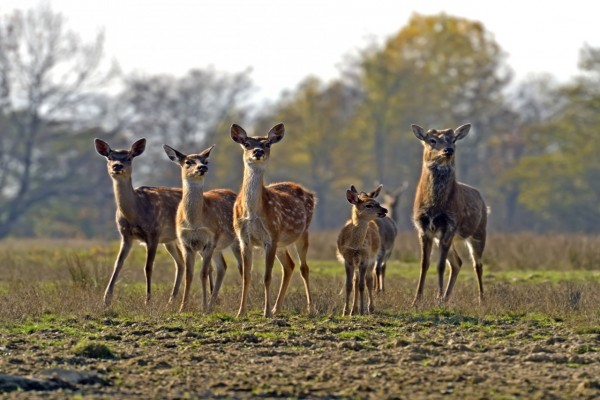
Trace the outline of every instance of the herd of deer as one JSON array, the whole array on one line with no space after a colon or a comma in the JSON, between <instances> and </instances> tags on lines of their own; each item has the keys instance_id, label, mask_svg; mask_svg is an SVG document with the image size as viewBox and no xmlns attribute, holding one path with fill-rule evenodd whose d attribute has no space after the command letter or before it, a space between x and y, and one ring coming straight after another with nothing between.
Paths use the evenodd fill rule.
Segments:
<instances>
[{"instance_id":1,"label":"herd of deer","mask_svg":"<svg viewBox=\"0 0 600 400\"><path fill-rule=\"evenodd\" d=\"M158 245L163 244L177 265L170 303L176 299L185 270L184 292L180 310L188 309L196 252L202 257L201 277L203 310L209 312L214 309L227 266L222 251L229 246L237 261L243 284L238 315L246 314L254 247L263 247L265 255L264 290L264 317L280 312L295 264L287 248L294 244L300 259L300 269L305 288L308 312L314 311L310 291L307 254L309 242L308 230L317 200L315 194L295 182L284 182L265 185L264 176L272 145L282 140L285 132L283 123L276 125L263 137L250 137L242 127L235 124L231 126L231 138L243 148L244 174L239 195L228 189L204 190L204 180L213 146L197 154L185 154L168 146L163 146L167 156L181 167L182 188L158 187L141 187L134 189L132 183L132 161L145 151L146 139L137 140L129 150L114 150L104 141L95 138L95 150L107 159L108 172L112 180L117 209L116 222L122 239L113 272L104 295L104 305L110 305L116 280L135 239L147 246L145 269L146 283L146 302L150 301L152 270ZM414 202L413 221L418 233L421 250L420 276L413 306L421 299L433 242L439 244L438 277L438 301L448 301L464 258L470 256L477 276L480 302L483 294L481 257L485 246L487 213L486 205L476 189L458 182L455 175L455 142L468 134L471 125L465 124L455 129L425 131L421 126L412 125L412 130L424 147L422 170ZM342 229L337 240L337 253L346 270L344 315L373 312L373 291L384 291L385 265L391 255L397 231L396 225L384 207L376 200L383 188L380 184L373 192L359 192L353 185L345 194L352 207L351 218ZM283 275L278 295L271 309L270 286L273 266L276 256L283 267ZM444 292L443 284L446 261L450 266L449 280ZM365 286L368 292L368 302L365 308L364 294ZM212 260L216 269L216 279L212 279ZM350 306L352 290L355 295Z\"/></svg>"}]
</instances>

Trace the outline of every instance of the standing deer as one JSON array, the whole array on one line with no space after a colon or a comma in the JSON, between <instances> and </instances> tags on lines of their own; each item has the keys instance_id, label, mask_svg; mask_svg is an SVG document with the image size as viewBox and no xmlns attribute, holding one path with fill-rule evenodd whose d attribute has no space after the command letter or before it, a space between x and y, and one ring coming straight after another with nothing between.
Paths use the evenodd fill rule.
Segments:
<instances>
[{"instance_id":1,"label":"standing deer","mask_svg":"<svg viewBox=\"0 0 600 400\"><path fill-rule=\"evenodd\" d=\"M387 211L374 199L382 188L381 184L377 189L369 194L363 192L359 194L353 185L346 193L346 198L352 205L352 216L342 229L337 240L337 254L340 261L344 262L346 274L346 294L343 315L354 315L357 311L358 298L360 294L360 314L365 314L364 298L365 280L368 293L368 306L365 312L370 313L374 310L372 293L373 285L373 266L380 250L380 236L378 227L374 220L386 217ZM354 296L351 308L350 306L350 294L354 288Z\"/></svg>"},{"instance_id":2,"label":"standing deer","mask_svg":"<svg viewBox=\"0 0 600 400\"><path fill-rule=\"evenodd\" d=\"M459 253L467 248L477 276L480 303L483 295L482 271L483 267L481 260L485 245L486 237L487 208L481 195L477 190L467 185L457 182L455 174L455 143L468 135L471 125L466 123L455 130L449 129L438 131L433 129L426 132L419 125L412 125L412 129L416 137L422 141L424 148L422 170L415 197L413 213L413 221L418 231L421 250L421 268L419 281L413 305L417 304L422 297L424 283L429 264L432 244L435 240L439 247L439 258L437 266L438 276L438 301L448 301L462 264ZM450 264L450 274L445 293L443 293L443 276L447 259Z\"/></svg>"},{"instance_id":3,"label":"standing deer","mask_svg":"<svg viewBox=\"0 0 600 400\"><path fill-rule=\"evenodd\" d=\"M392 253L397 234L397 228L396 223L389 214L388 204L382 205L387 210L387 215L381 218L376 218L375 222L378 228L380 240L380 246L373 271L373 289L377 292L383 292L385 288L384 282L387 263ZM400 191L392 193L388 192L384 192L384 200L390 201L391 206L397 210L398 200L400 195ZM366 194L370 198L374 199L380 195L382 184L373 191Z\"/></svg>"},{"instance_id":4,"label":"standing deer","mask_svg":"<svg viewBox=\"0 0 600 400\"><path fill-rule=\"evenodd\" d=\"M230 245L238 263L238 269L241 269L241 259L239 246L233 227L233 207L237 196L233 191L226 189L217 189L204 192L204 177L208 170L208 159L214 145L198 154L186 155L164 144L163 148L170 159L181 167L181 173L183 190L182 199L177 210L176 225L177 236L184 255L186 272L183 298L180 310L183 311L187 308L194 272L196 252L200 252L202 259L201 273L203 309L207 312L211 312L214 308L227 266L221 251ZM210 273L211 259L214 259L217 269L217 274L210 300L207 299L207 283Z\"/></svg>"},{"instance_id":5,"label":"standing deer","mask_svg":"<svg viewBox=\"0 0 600 400\"><path fill-rule=\"evenodd\" d=\"M181 189L165 187L143 187L133 188L132 183L133 159L145 151L146 139L142 138L134 143L129 150L114 150L105 142L100 139L95 139L95 145L96 151L107 159L108 174L112 178L116 207L116 222L121 238L120 250L114 265L114 269L104 295L104 303L107 307L112 300L114 287L120 271L131 249L134 240L138 240L145 244L147 249L145 268L146 284L146 304L151 300L151 280L154 261L158 245L162 242L176 264L176 275L169 303L177 296L182 277L184 265L181 251L178 245L175 224L175 216L182 194Z\"/></svg>"},{"instance_id":6,"label":"standing deer","mask_svg":"<svg viewBox=\"0 0 600 400\"><path fill-rule=\"evenodd\" d=\"M309 285L309 268L306 260L309 241L308 229L312 218L316 201L316 195L296 183L290 182L275 183L265 187L264 174L269 160L272 145L282 140L284 135L284 125L280 123L272 128L266 137L249 137L243 128L233 123L231 129L231 136L234 141L240 144L243 150L244 172L242 186L234 207L234 228L240 241L243 264L243 284L241 301L238 316L245 314L251 275L253 246L264 247L265 253L264 295L264 317L270 317L281 310L285 295L295 265L286 247L294 242L300 259L300 269L305 288L308 312L313 311ZM274 308L271 311L270 292L271 277L275 256L283 266L283 277Z\"/></svg>"}]
</instances>

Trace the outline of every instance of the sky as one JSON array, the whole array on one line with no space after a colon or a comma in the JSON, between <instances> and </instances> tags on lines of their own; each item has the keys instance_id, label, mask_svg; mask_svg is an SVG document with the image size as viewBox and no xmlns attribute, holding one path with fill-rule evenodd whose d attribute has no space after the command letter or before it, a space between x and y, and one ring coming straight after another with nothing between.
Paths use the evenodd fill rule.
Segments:
<instances>
[{"instance_id":1,"label":"sky","mask_svg":"<svg viewBox=\"0 0 600 400\"><path fill-rule=\"evenodd\" d=\"M515 80L521 80L532 74L549 73L559 81L566 81L576 74L579 51L584 44L600 47L600 3L592 0L548 1L464 0L372 0L368 1L298 0L53 0L44 2L67 17L69 27L86 38L91 38L102 28L106 36L105 48L107 56L116 60L125 73L157 74L167 73L180 77L192 68L213 67L218 70L234 73L251 69L251 78L257 89L256 98L275 101L283 90L294 89L304 78L313 75L327 81L340 75L340 65L348 55L354 55L374 40L380 43L400 30L414 13L429 15L441 12L482 22L507 55L507 62L515 74ZM37 0L1 0L0 13L35 7L41 3Z\"/></svg>"}]
</instances>

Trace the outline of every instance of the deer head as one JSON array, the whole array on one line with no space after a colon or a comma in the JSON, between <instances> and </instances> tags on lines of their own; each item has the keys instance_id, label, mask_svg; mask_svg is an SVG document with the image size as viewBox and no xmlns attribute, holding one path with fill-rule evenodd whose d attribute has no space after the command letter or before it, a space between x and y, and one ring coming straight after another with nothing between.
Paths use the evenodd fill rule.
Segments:
<instances>
[{"instance_id":1,"label":"deer head","mask_svg":"<svg viewBox=\"0 0 600 400\"><path fill-rule=\"evenodd\" d=\"M376 189L370 193L362 192L358 192L353 185L346 193L347 200L354 206L353 215L362 220L374 220L377 218L382 218L386 216L388 210L382 207L374 198L378 195L382 188L382 184Z\"/></svg>"},{"instance_id":2,"label":"deer head","mask_svg":"<svg viewBox=\"0 0 600 400\"><path fill-rule=\"evenodd\" d=\"M245 164L250 165L265 165L270 157L270 149L272 145L282 140L285 132L284 125L281 123L274 126L268 133L267 137L249 137L244 129L237 124L233 124L231 128L231 137L235 142L240 144L244 151L243 159Z\"/></svg>"},{"instance_id":3,"label":"deer head","mask_svg":"<svg viewBox=\"0 0 600 400\"><path fill-rule=\"evenodd\" d=\"M423 160L428 165L454 165L455 143L467 136L471 127L470 123L462 125L455 130L447 129L440 131L433 129L426 132L422 127L413 124L411 126L414 133L417 138L422 141L424 148L424 153Z\"/></svg>"},{"instance_id":4,"label":"deer head","mask_svg":"<svg viewBox=\"0 0 600 400\"><path fill-rule=\"evenodd\" d=\"M176 150L165 144L163 148L168 157L182 168L182 179L190 181L203 181L204 177L208 170L208 159L212 150L215 146L214 144L200 153L187 155Z\"/></svg>"},{"instance_id":5,"label":"deer head","mask_svg":"<svg viewBox=\"0 0 600 400\"><path fill-rule=\"evenodd\" d=\"M95 141L95 147L97 152L101 155L107 158L107 166L109 175L114 179L122 179L131 177L132 169L132 163L134 158L140 155L144 152L146 144L146 139L144 138L138 140L133 144L129 150L113 150L107 143L100 139L96 138Z\"/></svg>"}]
</instances>

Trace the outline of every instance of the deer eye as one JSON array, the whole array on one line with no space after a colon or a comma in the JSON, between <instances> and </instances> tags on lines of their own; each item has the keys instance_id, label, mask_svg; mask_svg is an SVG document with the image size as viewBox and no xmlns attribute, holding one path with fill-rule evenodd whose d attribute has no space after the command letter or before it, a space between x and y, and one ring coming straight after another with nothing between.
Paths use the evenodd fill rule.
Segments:
<instances>
[{"instance_id":1,"label":"deer eye","mask_svg":"<svg viewBox=\"0 0 600 400\"><path fill-rule=\"evenodd\" d=\"M364 207L371 209L369 208L373 208L373 205L371 204L368 204Z\"/></svg>"},{"instance_id":2,"label":"deer eye","mask_svg":"<svg viewBox=\"0 0 600 400\"><path fill-rule=\"evenodd\" d=\"M265 144L264 142L264 146L265 148L269 148L271 147L271 143L270 142L266 142Z\"/></svg>"},{"instance_id":3,"label":"deer eye","mask_svg":"<svg viewBox=\"0 0 600 400\"><path fill-rule=\"evenodd\" d=\"M245 148L250 148L251 146L249 142L244 142L243 145Z\"/></svg>"},{"instance_id":4,"label":"deer eye","mask_svg":"<svg viewBox=\"0 0 600 400\"><path fill-rule=\"evenodd\" d=\"M429 143L433 145L437 144L436 143L436 139L432 138L430 140L429 138Z\"/></svg>"},{"instance_id":5,"label":"deer eye","mask_svg":"<svg viewBox=\"0 0 600 400\"><path fill-rule=\"evenodd\" d=\"M193 164L192 161L188 160L185 161L186 166L191 166Z\"/></svg>"}]
</instances>

